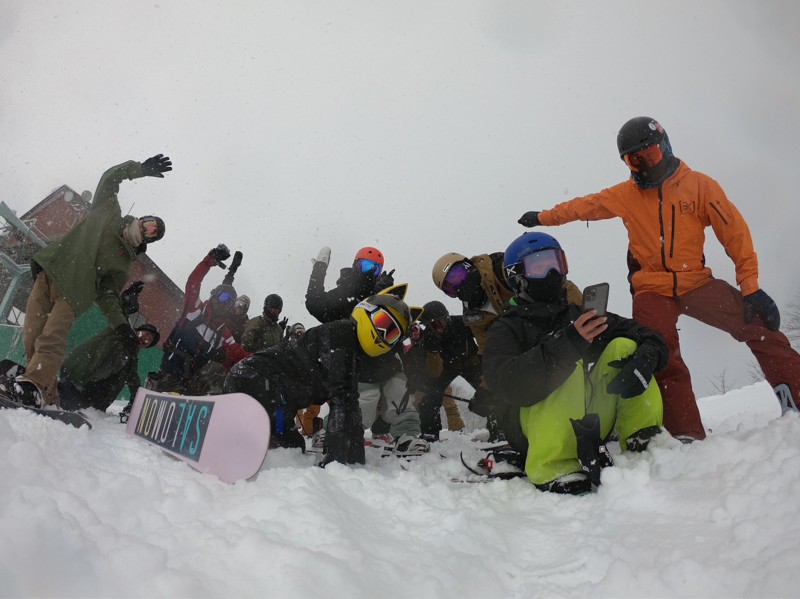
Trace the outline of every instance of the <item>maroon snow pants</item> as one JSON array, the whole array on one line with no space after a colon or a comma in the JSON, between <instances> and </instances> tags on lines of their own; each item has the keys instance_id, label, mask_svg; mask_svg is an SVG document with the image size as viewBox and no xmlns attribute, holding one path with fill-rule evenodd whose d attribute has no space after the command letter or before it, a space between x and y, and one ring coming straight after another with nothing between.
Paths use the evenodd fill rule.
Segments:
<instances>
[{"instance_id":1,"label":"maroon snow pants","mask_svg":"<svg viewBox=\"0 0 800 599\"><path fill-rule=\"evenodd\" d=\"M722 280L712 278L710 282L677 298L663 296L654 292L646 292L633 296L633 320L664 335L669 351L667 366L655 375L662 393L664 409L664 426L673 435L687 436L700 440L706 436L691 384L690 373L681 355L677 327L678 316L682 314L729 333L736 340L745 343L752 352L769 383L774 387L782 383L787 384L796 402L800 396L800 355L792 349L786 336L779 332L767 330L759 316L749 324L745 324L742 292Z\"/></svg>"}]
</instances>

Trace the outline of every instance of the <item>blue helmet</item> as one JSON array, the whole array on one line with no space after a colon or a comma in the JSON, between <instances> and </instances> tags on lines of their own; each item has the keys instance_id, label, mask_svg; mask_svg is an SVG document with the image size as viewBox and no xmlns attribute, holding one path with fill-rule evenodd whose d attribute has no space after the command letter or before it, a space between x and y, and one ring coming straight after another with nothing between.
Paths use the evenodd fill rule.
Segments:
<instances>
[{"instance_id":1,"label":"blue helmet","mask_svg":"<svg viewBox=\"0 0 800 599\"><path fill-rule=\"evenodd\" d=\"M510 244L504 253L504 272L509 285L517 294L529 299L547 301L557 300L565 287L568 268L566 256L558 241L550 235L539 232L525 232Z\"/></svg>"}]
</instances>

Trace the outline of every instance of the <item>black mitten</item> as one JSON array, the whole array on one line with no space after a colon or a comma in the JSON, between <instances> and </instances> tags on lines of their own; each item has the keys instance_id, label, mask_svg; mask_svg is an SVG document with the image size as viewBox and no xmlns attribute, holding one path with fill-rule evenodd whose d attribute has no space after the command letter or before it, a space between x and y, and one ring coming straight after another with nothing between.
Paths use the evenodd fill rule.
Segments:
<instances>
[{"instance_id":1,"label":"black mitten","mask_svg":"<svg viewBox=\"0 0 800 599\"><path fill-rule=\"evenodd\" d=\"M634 353L624 358L609 362L609 366L620 369L620 373L610 381L607 387L607 393L616 394L626 400L640 395L648 388L658 361L657 350L646 344L638 347Z\"/></svg>"},{"instance_id":2,"label":"black mitten","mask_svg":"<svg viewBox=\"0 0 800 599\"><path fill-rule=\"evenodd\" d=\"M780 315L779 310L776 304L768 294L760 289L759 290L744 297L744 314L746 323L751 323L753 318L757 315L761 317L766 327L770 330L777 331L780 326Z\"/></svg>"},{"instance_id":3,"label":"black mitten","mask_svg":"<svg viewBox=\"0 0 800 599\"><path fill-rule=\"evenodd\" d=\"M523 216L518 219L518 223L526 227L533 227L538 226L541 224L538 216L540 211L529 211L521 215Z\"/></svg>"}]
</instances>

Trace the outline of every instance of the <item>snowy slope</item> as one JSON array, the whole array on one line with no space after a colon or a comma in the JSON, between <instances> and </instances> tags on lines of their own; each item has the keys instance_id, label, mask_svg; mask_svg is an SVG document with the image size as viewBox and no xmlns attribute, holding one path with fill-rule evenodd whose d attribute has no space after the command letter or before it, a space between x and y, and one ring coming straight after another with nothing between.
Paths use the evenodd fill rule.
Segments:
<instances>
[{"instance_id":1,"label":"snowy slope","mask_svg":"<svg viewBox=\"0 0 800 599\"><path fill-rule=\"evenodd\" d=\"M766 383L700 400L705 423L713 432L705 442L684 446L663 435L646 455L617 456L617 467L605 470L599 493L578 498L543 494L521 479L480 484L453 483L451 478L465 474L458 452L475 461L482 455L467 435L452 435L435 446L431 454L411 463L370 453L365 467L331 466L324 470L313 467L316 457L293 450L274 450L256 480L228 486L126 435L114 415L93 412L94 430L78 430L19 411L0 412L0 596L385 597L697 597L798 596L800 520L800 418L793 414L780 419L778 405Z\"/></svg>"}]
</instances>

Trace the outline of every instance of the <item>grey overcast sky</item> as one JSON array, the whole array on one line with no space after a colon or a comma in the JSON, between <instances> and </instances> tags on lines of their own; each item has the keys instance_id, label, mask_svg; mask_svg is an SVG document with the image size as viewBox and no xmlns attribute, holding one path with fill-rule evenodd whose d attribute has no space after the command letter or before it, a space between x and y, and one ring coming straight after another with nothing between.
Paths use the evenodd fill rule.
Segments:
<instances>
[{"instance_id":1,"label":"grey overcast sky","mask_svg":"<svg viewBox=\"0 0 800 599\"><path fill-rule=\"evenodd\" d=\"M311 260L323 244L333 248L329 285L362 245L379 246L399 281L409 281L412 304L439 298L458 310L431 282L430 267L446 251L474 254L504 249L523 229L514 221L524 210L541 208L615 184L628 176L615 148L616 131L630 116L653 115L667 128L677 157L718 180L749 222L760 259L762 287L783 307L798 294L800 265L795 230L800 214L796 184L800 122L800 3L791 1L484 2L469 0L387 2L380 0L273 1L0 0L0 180L3 200L21 214L62 184L93 191L101 173L110 165L163 152L172 158L175 170L165 178L126 182L119 197L125 213L162 215L168 235L148 253L180 287L201 256L220 241L245 253L235 287L253 298L256 310L267 293L281 293L288 318L315 325L302 306ZM611 283L611 310L631 315L625 263L626 233L619 220L549 229L568 251L572 279L581 286L605 280ZM701 395L713 391L710 380L725 370L729 386L748 384L749 352L717 331L681 319L684 352ZM717 276L733 281L733 267L709 228L705 256ZM220 271L208 275L204 294L222 279Z\"/></svg>"}]
</instances>

